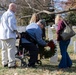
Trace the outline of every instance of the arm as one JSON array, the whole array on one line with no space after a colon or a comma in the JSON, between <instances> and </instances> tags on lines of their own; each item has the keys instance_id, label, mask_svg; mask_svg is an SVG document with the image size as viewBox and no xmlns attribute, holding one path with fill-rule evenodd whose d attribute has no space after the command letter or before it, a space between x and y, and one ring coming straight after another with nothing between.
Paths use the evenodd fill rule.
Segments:
<instances>
[{"instance_id":1,"label":"arm","mask_svg":"<svg viewBox=\"0 0 76 75\"><path fill-rule=\"evenodd\" d=\"M62 38L60 35L64 29L65 25L63 21L61 21L58 23L57 34L57 41L60 41Z\"/></svg>"},{"instance_id":2,"label":"arm","mask_svg":"<svg viewBox=\"0 0 76 75\"><path fill-rule=\"evenodd\" d=\"M18 38L22 38L21 37L20 33L16 30L13 31L16 32L16 33L18 37Z\"/></svg>"},{"instance_id":3,"label":"arm","mask_svg":"<svg viewBox=\"0 0 76 75\"><path fill-rule=\"evenodd\" d=\"M38 43L39 44L43 46L47 46L46 42L42 39L42 30L38 29L37 29L35 35L36 35L36 39Z\"/></svg>"},{"instance_id":4,"label":"arm","mask_svg":"<svg viewBox=\"0 0 76 75\"><path fill-rule=\"evenodd\" d=\"M11 31L13 31L17 30L16 21L16 19L14 15L10 15L8 18L8 25Z\"/></svg>"},{"instance_id":5,"label":"arm","mask_svg":"<svg viewBox=\"0 0 76 75\"><path fill-rule=\"evenodd\" d=\"M58 23L57 34L60 34L63 30L65 26L65 25L63 21L61 21Z\"/></svg>"},{"instance_id":6,"label":"arm","mask_svg":"<svg viewBox=\"0 0 76 75\"><path fill-rule=\"evenodd\" d=\"M21 37L17 30L16 21L16 19L14 15L10 15L8 18L8 24L11 31L16 33L20 39L20 37Z\"/></svg>"}]
</instances>

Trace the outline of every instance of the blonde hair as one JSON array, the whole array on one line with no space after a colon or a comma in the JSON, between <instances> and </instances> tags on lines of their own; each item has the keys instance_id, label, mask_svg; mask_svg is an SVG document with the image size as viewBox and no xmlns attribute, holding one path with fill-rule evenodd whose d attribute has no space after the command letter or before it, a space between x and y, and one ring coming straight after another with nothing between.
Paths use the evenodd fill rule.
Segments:
<instances>
[{"instance_id":1,"label":"blonde hair","mask_svg":"<svg viewBox=\"0 0 76 75\"><path fill-rule=\"evenodd\" d=\"M62 17L59 13L57 16L56 14L55 20L55 24L58 24L59 21L62 20Z\"/></svg>"},{"instance_id":2,"label":"blonde hair","mask_svg":"<svg viewBox=\"0 0 76 75\"><path fill-rule=\"evenodd\" d=\"M37 13L33 13L29 23L31 23L35 22L35 23L39 21L39 15Z\"/></svg>"}]
</instances>

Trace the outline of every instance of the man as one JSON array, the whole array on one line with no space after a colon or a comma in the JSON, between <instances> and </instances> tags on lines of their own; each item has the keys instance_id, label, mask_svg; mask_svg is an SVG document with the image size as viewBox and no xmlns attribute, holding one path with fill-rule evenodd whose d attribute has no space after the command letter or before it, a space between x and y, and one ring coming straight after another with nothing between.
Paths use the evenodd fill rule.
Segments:
<instances>
[{"instance_id":1,"label":"man","mask_svg":"<svg viewBox=\"0 0 76 75\"><path fill-rule=\"evenodd\" d=\"M16 9L16 4L12 3L10 3L9 6L8 10L2 15L1 19L0 32L0 37L2 45L2 64L4 67L8 66L10 68L15 68L15 53L16 49L15 45L16 37L16 33L20 38L20 36L17 30L16 21L15 15Z\"/></svg>"},{"instance_id":2,"label":"man","mask_svg":"<svg viewBox=\"0 0 76 75\"><path fill-rule=\"evenodd\" d=\"M24 47L28 50L29 50L30 55L30 59L29 62L28 67L35 67L36 66L35 63L37 62L38 56L38 51L39 51L36 45L36 43L42 45L43 46L47 46L46 42L42 39L42 29L44 28L45 24L46 24L44 20L40 20L36 23L33 23L29 24L26 28L26 38L22 38L22 42Z\"/></svg>"}]
</instances>

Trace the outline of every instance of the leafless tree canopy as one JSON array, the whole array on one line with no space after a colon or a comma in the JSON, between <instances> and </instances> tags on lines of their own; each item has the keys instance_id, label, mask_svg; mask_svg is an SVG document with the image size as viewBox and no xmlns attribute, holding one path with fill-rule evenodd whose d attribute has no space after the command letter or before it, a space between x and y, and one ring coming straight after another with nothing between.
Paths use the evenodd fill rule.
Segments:
<instances>
[{"instance_id":1,"label":"leafless tree canopy","mask_svg":"<svg viewBox=\"0 0 76 75\"><path fill-rule=\"evenodd\" d=\"M20 13L17 15L24 15L25 13L25 15L29 14L30 15L34 12L40 12L44 10L48 10L49 7L53 7L56 11L58 9L54 7L57 5L58 6L59 4L59 8L60 7L65 11L64 9L68 10L70 8L74 8L75 10L76 4L76 0L68 0L67 2L61 1L61 2L57 0L0 0L0 7L2 7L6 9L7 9L8 5L10 2L14 2L18 5L18 9L17 13ZM58 10L57 12L59 12Z\"/></svg>"},{"instance_id":2,"label":"leafless tree canopy","mask_svg":"<svg viewBox=\"0 0 76 75\"><path fill-rule=\"evenodd\" d=\"M75 7L76 9L76 0L68 0L67 2L56 0L0 0L0 8L1 8L5 10L7 10L8 6L10 2L15 2L16 3L18 8L17 9L17 14L16 14L19 18L30 17L32 14L33 13L35 12L39 14L40 13L54 14L59 14L71 11L76 11ZM53 11L48 11L52 9L53 9L55 10L55 12ZM57 8L62 8L62 11L61 11ZM57 7L58 6L60 7Z\"/></svg>"}]
</instances>

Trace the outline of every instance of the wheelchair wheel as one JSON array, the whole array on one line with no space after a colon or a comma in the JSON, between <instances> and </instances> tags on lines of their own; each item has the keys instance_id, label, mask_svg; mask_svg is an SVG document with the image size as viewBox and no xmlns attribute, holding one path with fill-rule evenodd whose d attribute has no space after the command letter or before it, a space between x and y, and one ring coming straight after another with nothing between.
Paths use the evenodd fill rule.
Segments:
<instances>
[{"instance_id":1,"label":"wheelchair wheel","mask_svg":"<svg viewBox=\"0 0 76 75\"><path fill-rule=\"evenodd\" d=\"M17 58L15 58L15 63L17 67L21 67L21 63L22 65L21 60L22 59Z\"/></svg>"},{"instance_id":2,"label":"wheelchair wheel","mask_svg":"<svg viewBox=\"0 0 76 75\"><path fill-rule=\"evenodd\" d=\"M27 63L26 63L25 59L19 56L20 57L16 57L15 59L16 63L16 66L21 67L27 67Z\"/></svg>"},{"instance_id":3,"label":"wheelchair wheel","mask_svg":"<svg viewBox=\"0 0 76 75\"><path fill-rule=\"evenodd\" d=\"M23 66L27 67L29 62L29 57L28 56L24 56L22 64L24 64L21 66L25 67Z\"/></svg>"}]
</instances>

